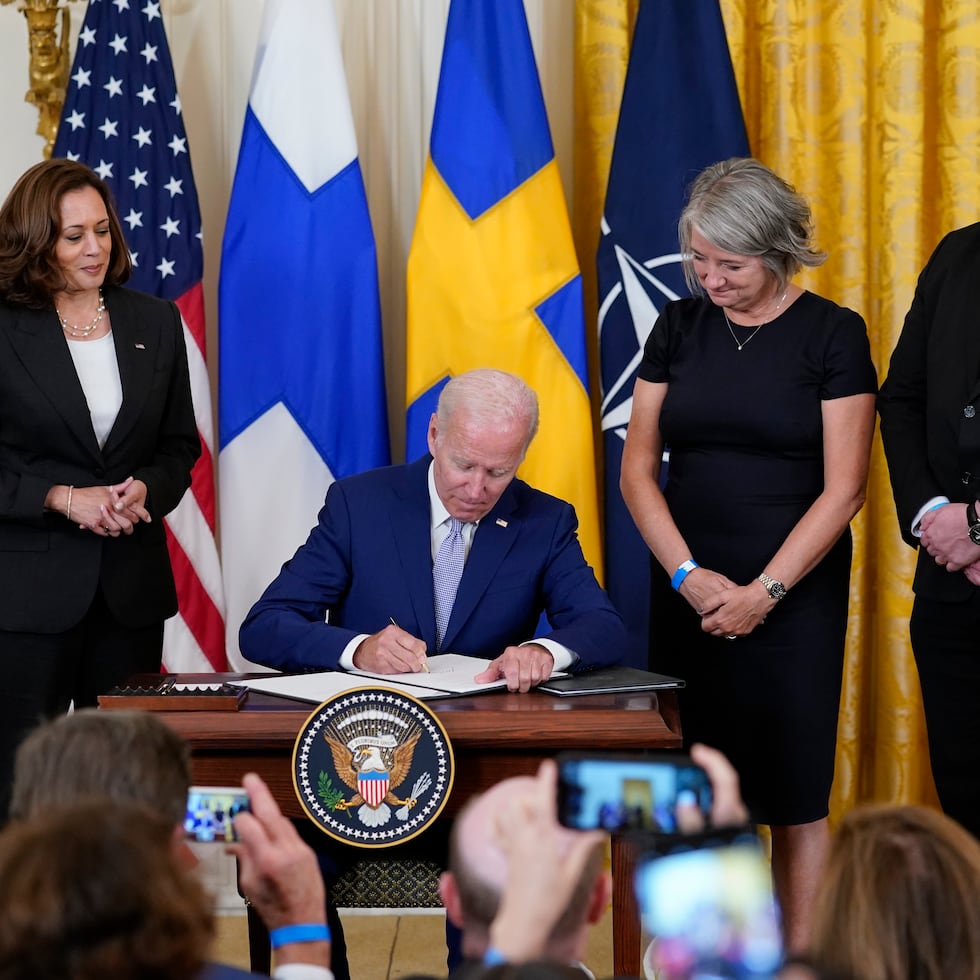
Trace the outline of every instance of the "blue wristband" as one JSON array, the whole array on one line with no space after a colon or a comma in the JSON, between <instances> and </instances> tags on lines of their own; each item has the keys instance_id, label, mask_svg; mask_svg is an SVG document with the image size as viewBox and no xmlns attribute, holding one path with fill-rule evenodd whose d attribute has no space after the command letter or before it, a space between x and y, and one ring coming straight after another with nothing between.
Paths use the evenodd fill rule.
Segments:
<instances>
[{"instance_id":1,"label":"blue wristband","mask_svg":"<svg viewBox=\"0 0 980 980\"><path fill-rule=\"evenodd\" d=\"M482 965L486 967L490 967L507 963L508 961L505 955L500 951L494 947L488 947L484 954L482 961Z\"/></svg>"},{"instance_id":2,"label":"blue wristband","mask_svg":"<svg viewBox=\"0 0 980 980\"><path fill-rule=\"evenodd\" d=\"M278 928L270 931L269 938L272 949L277 949L287 944L323 941L330 942L331 934L327 924L298 924Z\"/></svg>"},{"instance_id":3,"label":"blue wristband","mask_svg":"<svg viewBox=\"0 0 980 980\"><path fill-rule=\"evenodd\" d=\"M700 566L693 559L689 559L681 564L675 572L671 579L671 587L678 592L682 583L689 573Z\"/></svg>"},{"instance_id":4,"label":"blue wristband","mask_svg":"<svg viewBox=\"0 0 980 980\"><path fill-rule=\"evenodd\" d=\"M933 511L943 506L947 505L950 501L941 501L935 504L926 511L926 513Z\"/></svg>"}]
</instances>

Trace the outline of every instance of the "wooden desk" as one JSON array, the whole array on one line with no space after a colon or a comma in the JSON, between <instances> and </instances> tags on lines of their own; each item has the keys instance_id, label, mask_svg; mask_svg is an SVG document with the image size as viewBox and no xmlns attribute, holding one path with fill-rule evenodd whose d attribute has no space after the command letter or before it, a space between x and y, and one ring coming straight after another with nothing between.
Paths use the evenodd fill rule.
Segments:
<instances>
[{"instance_id":1,"label":"wooden desk","mask_svg":"<svg viewBox=\"0 0 980 980\"><path fill-rule=\"evenodd\" d=\"M563 750L605 751L680 748L681 732L675 692L653 692L561 698L537 692L523 694L497 692L475 696L425 702L436 711L452 742L456 764L454 787L443 814L452 816L470 796L511 775L534 775L541 760ZM292 784L291 757L296 735L314 706L251 692L244 709L237 712L164 712L159 716L189 741L195 783L217 785L237 784L246 771L256 771L268 784L284 812L294 817L305 817ZM632 885L632 858L627 843L615 837L612 844L614 973L639 977L640 965L640 926ZM181 675L180 681L210 683L243 675Z\"/></svg>"}]
</instances>

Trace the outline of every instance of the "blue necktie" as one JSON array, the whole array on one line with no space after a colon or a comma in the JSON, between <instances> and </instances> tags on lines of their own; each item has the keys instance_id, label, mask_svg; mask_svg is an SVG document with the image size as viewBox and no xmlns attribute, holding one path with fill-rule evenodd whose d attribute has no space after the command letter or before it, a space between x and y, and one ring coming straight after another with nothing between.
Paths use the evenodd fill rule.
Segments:
<instances>
[{"instance_id":1,"label":"blue necktie","mask_svg":"<svg viewBox=\"0 0 980 980\"><path fill-rule=\"evenodd\" d=\"M442 640L448 624L465 561L465 544L462 533L463 523L458 519L451 517L450 530L438 548L433 567L434 604L437 633L437 649L441 648Z\"/></svg>"}]
</instances>

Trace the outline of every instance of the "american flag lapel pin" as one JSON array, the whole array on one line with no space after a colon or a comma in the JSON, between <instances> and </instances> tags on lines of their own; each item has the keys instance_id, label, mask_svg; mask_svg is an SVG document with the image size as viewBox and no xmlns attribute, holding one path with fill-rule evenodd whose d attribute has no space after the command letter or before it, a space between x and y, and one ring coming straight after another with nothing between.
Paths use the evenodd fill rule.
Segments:
<instances>
[{"instance_id":1,"label":"american flag lapel pin","mask_svg":"<svg viewBox=\"0 0 980 980\"><path fill-rule=\"evenodd\" d=\"M505 519L498 518L495 522L497 526L504 528L508 527L508 523Z\"/></svg>"}]
</instances>

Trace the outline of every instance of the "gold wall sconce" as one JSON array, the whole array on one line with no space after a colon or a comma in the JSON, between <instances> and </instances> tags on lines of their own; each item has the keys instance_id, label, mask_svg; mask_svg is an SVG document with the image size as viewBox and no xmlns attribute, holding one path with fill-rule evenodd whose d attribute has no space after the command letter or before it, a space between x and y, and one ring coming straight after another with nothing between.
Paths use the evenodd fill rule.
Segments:
<instances>
[{"instance_id":1,"label":"gold wall sconce","mask_svg":"<svg viewBox=\"0 0 980 980\"><path fill-rule=\"evenodd\" d=\"M25 101L32 103L38 108L39 120L36 132L45 139L44 158L50 158L56 138L64 101L71 62L69 50L69 36L70 16L68 6L59 0L21 0L19 8L27 19L29 54L29 87L25 95ZM0 0L5 6L15 0Z\"/></svg>"}]
</instances>

